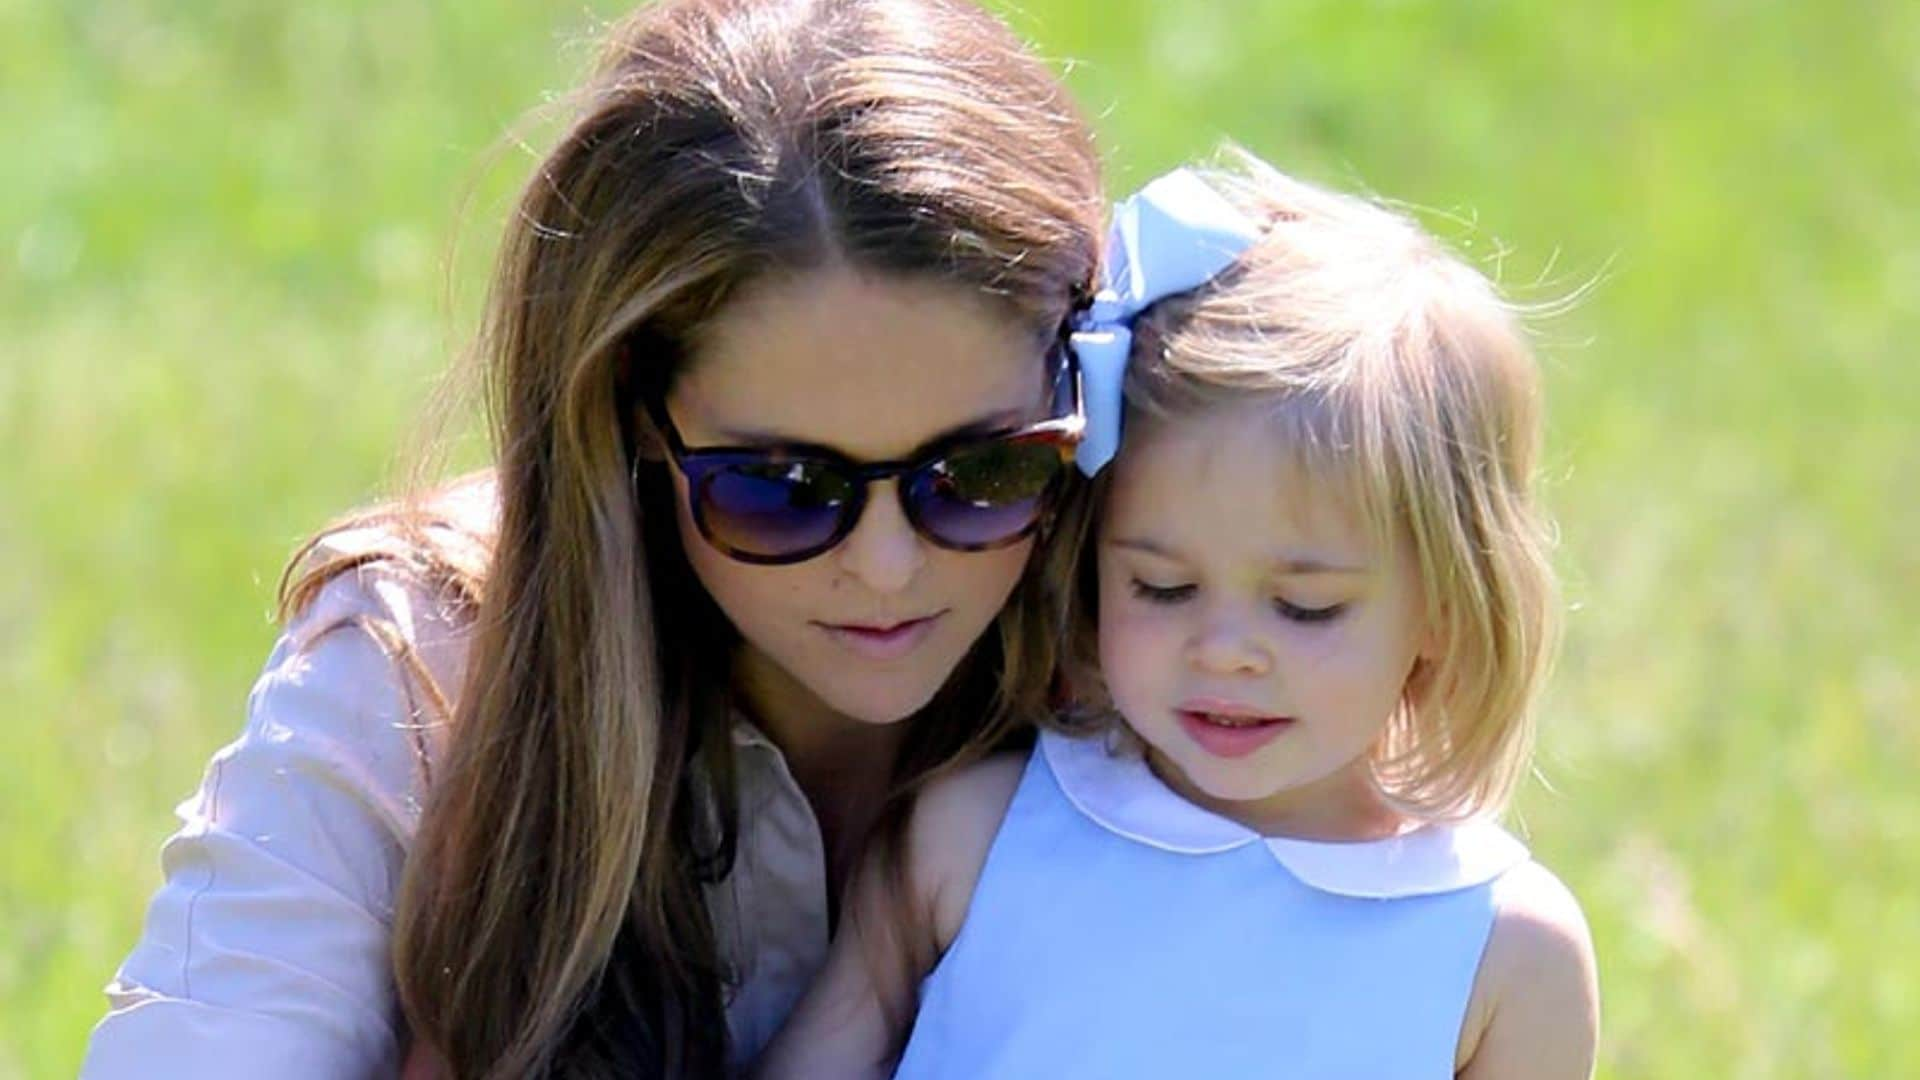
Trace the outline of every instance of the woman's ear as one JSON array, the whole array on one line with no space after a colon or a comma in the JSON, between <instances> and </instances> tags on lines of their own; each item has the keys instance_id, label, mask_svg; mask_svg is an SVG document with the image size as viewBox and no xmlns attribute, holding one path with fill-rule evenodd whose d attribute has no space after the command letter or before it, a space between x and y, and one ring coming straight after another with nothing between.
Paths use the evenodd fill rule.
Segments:
<instances>
[{"instance_id":1,"label":"woman's ear","mask_svg":"<svg viewBox=\"0 0 1920 1080\"><path fill-rule=\"evenodd\" d=\"M636 403L628 420L628 428L632 438L632 452L635 460L656 463L665 462L667 455L666 441L646 409Z\"/></svg>"},{"instance_id":2,"label":"woman's ear","mask_svg":"<svg viewBox=\"0 0 1920 1080\"><path fill-rule=\"evenodd\" d=\"M628 339L615 347L613 372L615 400L620 404L622 428L629 438L634 461L661 462L667 458L667 442L653 416L648 401L664 398L665 386L660 384L658 357L641 358L638 354L646 350L637 335L630 335Z\"/></svg>"}]
</instances>

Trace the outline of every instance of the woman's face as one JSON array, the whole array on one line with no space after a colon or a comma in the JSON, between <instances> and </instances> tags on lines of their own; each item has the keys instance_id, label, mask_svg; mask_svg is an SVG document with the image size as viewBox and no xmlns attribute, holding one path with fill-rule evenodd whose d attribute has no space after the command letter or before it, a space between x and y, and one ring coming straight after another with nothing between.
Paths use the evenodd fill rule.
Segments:
<instances>
[{"instance_id":1,"label":"woman's face","mask_svg":"<svg viewBox=\"0 0 1920 1080\"><path fill-rule=\"evenodd\" d=\"M905 459L932 440L960 429L1000 429L1032 422L1046 413L1044 342L988 301L961 287L935 280L828 268L762 280L729 303L694 342L693 361L671 388L668 409L688 448L812 443L833 448L857 462ZM836 548L801 563L767 566L737 561L708 544L691 520L685 477L673 468L681 535L694 572L744 639L736 670L748 703L766 719L826 709L866 724L887 724L906 718L929 701L999 612L1028 561L1032 540L976 553L936 547L913 530L901 509L894 479L873 484L859 525Z\"/></svg>"}]
</instances>

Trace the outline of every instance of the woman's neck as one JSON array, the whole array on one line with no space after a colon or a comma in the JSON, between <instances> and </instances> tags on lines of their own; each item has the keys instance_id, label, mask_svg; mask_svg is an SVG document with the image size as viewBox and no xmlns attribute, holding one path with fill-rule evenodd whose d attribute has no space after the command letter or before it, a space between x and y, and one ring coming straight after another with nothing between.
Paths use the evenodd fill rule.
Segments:
<instances>
[{"instance_id":1,"label":"woman's neck","mask_svg":"<svg viewBox=\"0 0 1920 1080\"><path fill-rule=\"evenodd\" d=\"M890 790L895 761L907 730L906 723L878 724L856 720L832 708L765 655L743 646L735 658L733 683L739 705L784 755L788 770L812 808L820 827L826 856L831 898L836 898Z\"/></svg>"}]
</instances>

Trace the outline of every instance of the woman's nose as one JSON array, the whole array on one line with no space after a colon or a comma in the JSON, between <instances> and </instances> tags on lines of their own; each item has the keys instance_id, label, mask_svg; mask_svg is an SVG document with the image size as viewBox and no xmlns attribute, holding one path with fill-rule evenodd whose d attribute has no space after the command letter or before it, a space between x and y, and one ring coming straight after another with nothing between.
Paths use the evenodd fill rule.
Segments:
<instances>
[{"instance_id":1,"label":"woman's nose","mask_svg":"<svg viewBox=\"0 0 1920 1080\"><path fill-rule=\"evenodd\" d=\"M925 543L913 528L900 505L896 480L889 479L872 484L860 521L835 552L842 569L876 592L897 592L909 586L926 560Z\"/></svg>"}]
</instances>

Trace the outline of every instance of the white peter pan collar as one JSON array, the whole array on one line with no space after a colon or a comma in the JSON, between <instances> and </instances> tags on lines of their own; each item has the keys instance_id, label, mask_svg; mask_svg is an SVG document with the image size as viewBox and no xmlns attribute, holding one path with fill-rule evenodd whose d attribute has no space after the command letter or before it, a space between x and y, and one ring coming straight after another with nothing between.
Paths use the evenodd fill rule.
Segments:
<instances>
[{"instance_id":1,"label":"white peter pan collar","mask_svg":"<svg viewBox=\"0 0 1920 1080\"><path fill-rule=\"evenodd\" d=\"M1484 884L1531 858L1525 846L1496 823L1481 818L1455 825L1433 824L1384 840L1344 843L1268 837L1187 801L1154 775L1141 754L1108 750L1106 738L1072 737L1047 730L1039 738L1040 749L1063 793L1086 817L1115 834L1164 850L1189 854L1216 854L1259 841L1299 881L1322 891L1349 897L1384 899L1445 893Z\"/></svg>"}]
</instances>

